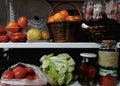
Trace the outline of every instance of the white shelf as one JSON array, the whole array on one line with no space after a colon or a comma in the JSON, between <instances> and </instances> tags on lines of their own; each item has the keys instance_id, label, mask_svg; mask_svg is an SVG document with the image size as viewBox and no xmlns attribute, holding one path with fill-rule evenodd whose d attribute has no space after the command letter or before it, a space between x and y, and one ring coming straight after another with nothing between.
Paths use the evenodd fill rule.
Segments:
<instances>
[{"instance_id":1,"label":"white shelf","mask_svg":"<svg viewBox=\"0 0 120 86\"><path fill-rule=\"evenodd\" d=\"M41 42L36 43L38 42L33 43L29 43L28 42L24 43L0 43L0 48L100 48L100 43L90 42L83 42L69 43L50 43L52 42L48 43L44 42L39 43ZM120 48L120 43L117 43L117 48Z\"/></svg>"},{"instance_id":2,"label":"white shelf","mask_svg":"<svg viewBox=\"0 0 120 86\"><path fill-rule=\"evenodd\" d=\"M91 43L87 42L83 42L79 43L80 42L74 43L53 43L49 42L51 43L45 43L47 42L43 43L45 42L39 43L31 43L25 42L27 43L0 43L0 48L99 48L100 46L100 44L99 43L89 42Z\"/></svg>"}]
</instances>

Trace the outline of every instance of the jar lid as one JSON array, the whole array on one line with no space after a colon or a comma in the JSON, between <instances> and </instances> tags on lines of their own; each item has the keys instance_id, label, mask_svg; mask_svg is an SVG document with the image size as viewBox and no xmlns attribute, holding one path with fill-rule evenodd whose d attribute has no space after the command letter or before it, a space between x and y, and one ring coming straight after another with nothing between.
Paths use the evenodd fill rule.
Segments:
<instances>
[{"instance_id":1,"label":"jar lid","mask_svg":"<svg viewBox=\"0 0 120 86\"><path fill-rule=\"evenodd\" d=\"M117 70L109 70L101 68L99 68L99 75L105 76L109 74L116 77L117 75Z\"/></svg>"},{"instance_id":2,"label":"jar lid","mask_svg":"<svg viewBox=\"0 0 120 86\"><path fill-rule=\"evenodd\" d=\"M80 56L88 58L96 58L97 55L93 53L80 53Z\"/></svg>"},{"instance_id":3,"label":"jar lid","mask_svg":"<svg viewBox=\"0 0 120 86\"><path fill-rule=\"evenodd\" d=\"M102 40L103 43L116 43L116 40Z\"/></svg>"}]
</instances>

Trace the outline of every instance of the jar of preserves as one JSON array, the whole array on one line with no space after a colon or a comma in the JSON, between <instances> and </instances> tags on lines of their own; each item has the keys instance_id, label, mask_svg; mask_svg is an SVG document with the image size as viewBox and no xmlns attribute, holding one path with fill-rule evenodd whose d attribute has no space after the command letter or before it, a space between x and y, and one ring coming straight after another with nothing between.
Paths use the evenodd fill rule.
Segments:
<instances>
[{"instance_id":1,"label":"jar of preserves","mask_svg":"<svg viewBox=\"0 0 120 86\"><path fill-rule=\"evenodd\" d=\"M82 57L82 62L81 63L78 67L78 77L79 75L78 79L81 85L84 86L96 86L96 76L97 72L96 63L97 62L96 59L97 55L93 53L80 53L80 57Z\"/></svg>"},{"instance_id":2,"label":"jar of preserves","mask_svg":"<svg viewBox=\"0 0 120 86\"><path fill-rule=\"evenodd\" d=\"M116 47L116 41L114 40L103 40L101 44L100 50L98 52L98 63L99 67L106 69L116 69L118 66L118 56L119 54Z\"/></svg>"},{"instance_id":3,"label":"jar of preserves","mask_svg":"<svg viewBox=\"0 0 120 86\"><path fill-rule=\"evenodd\" d=\"M103 40L101 44L101 46L98 52L98 58L99 72L99 82L100 86L116 86L117 69L118 67L118 59L119 55L118 57L119 54L116 47L116 41L114 40Z\"/></svg>"},{"instance_id":4,"label":"jar of preserves","mask_svg":"<svg viewBox=\"0 0 120 86\"><path fill-rule=\"evenodd\" d=\"M101 68L99 68L99 85L102 86L116 86L116 80L117 74L117 70L109 70Z\"/></svg>"}]
</instances>

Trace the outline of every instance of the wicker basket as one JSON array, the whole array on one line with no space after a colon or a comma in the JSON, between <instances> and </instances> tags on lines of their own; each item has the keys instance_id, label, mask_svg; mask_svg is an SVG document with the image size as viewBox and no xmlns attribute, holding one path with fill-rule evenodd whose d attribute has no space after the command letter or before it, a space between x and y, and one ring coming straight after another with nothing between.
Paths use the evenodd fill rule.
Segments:
<instances>
[{"instance_id":1,"label":"wicker basket","mask_svg":"<svg viewBox=\"0 0 120 86\"><path fill-rule=\"evenodd\" d=\"M119 40L120 38L120 34L119 36L120 30L119 26L120 28L120 24L118 24L115 20L107 19L102 19L98 21L89 21L89 23L90 27L85 29L84 27L83 29L85 34L88 38L90 42L102 42L102 40Z\"/></svg>"},{"instance_id":2,"label":"wicker basket","mask_svg":"<svg viewBox=\"0 0 120 86\"><path fill-rule=\"evenodd\" d=\"M49 23L47 24L51 37L53 42L74 42L75 40L75 36L78 29L80 29L80 24L79 23L81 22L77 21L76 22L68 21L62 21L60 22L55 22ZM79 14L80 18L82 18L82 15L79 9L75 4L71 3L60 3L56 5L55 4L55 8L54 6L53 8L50 12L49 16L51 16L51 15L54 11L55 9L61 5L65 4L70 5L77 9L77 10Z\"/></svg>"}]
</instances>

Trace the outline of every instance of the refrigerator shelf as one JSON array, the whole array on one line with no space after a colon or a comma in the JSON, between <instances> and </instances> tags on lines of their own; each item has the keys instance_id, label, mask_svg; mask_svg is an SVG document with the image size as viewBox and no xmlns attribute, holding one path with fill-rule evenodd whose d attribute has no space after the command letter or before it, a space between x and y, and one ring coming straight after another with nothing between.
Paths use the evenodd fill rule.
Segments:
<instances>
[{"instance_id":1,"label":"refrigerator shelf","mask_svg":"<svg viewBox=\"0 0 120 86\"><path fill-rule=\"evenodd\" d=\"M29 42L23 43L15 43L9 42L11 43L0 43L0 48L99 48L100 46L100 44L99 43L91 42L81 42L71 43L73 42L65 43L55 43L49 42L51 43L42 42L28 43Z\"/></svg>"}]
</instances>

